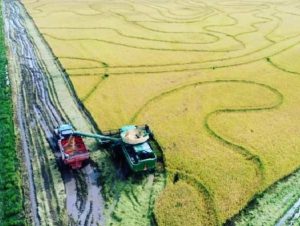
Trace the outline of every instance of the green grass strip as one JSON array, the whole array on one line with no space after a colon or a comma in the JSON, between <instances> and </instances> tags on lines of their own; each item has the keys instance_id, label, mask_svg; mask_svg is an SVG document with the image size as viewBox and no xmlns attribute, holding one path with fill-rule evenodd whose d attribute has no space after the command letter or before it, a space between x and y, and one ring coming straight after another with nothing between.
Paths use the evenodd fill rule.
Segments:
<instances>
[{"instance_id":1,"label":"green grass strip","mask_svg":"<svg viewBox=\"0 0 300 226\"><path fill-rule=\"evenodd\" d=\"M24 199L21 188L22 184L21 176L19 172L20 165L16 150L16 143L13 120L13 111L11 93L11 89L8 76L6 69L7 65L6 52L4 37L3 18L1 12L0 17L0 166L0 226L20 226L27 225L24 210Z\"/></svg>"}]
</instances>

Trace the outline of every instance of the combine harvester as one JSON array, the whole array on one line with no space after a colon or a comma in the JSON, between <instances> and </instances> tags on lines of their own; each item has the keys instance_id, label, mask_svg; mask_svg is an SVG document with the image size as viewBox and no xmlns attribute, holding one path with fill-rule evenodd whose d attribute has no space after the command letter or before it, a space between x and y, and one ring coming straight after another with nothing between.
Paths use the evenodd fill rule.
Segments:
<instances>
[{"instance_id":1,"label":"combine harvester","mask_svg":"<svg viewBox=\"0 0 300 226\"><path fill-rule=\"evenodd\" d=\"M156 165L157 157L153 150L152 146L156 146L154 143L153 135L148 126L135 126L133 125L125 126L118 130L107 131L102 134L86 133L74 130L73 126L69 124L63 124L54 130L61 155L61 158L64 164L69 166L73 169L80 169L84 161L88 160L90 158L88 150L83 140L83 137L87 137L97 139L102 144L113 144L114 147L120 147L120 149L124 155L127 163L132 171L137 172L149 170L154 170Z\"/></svg>"}]
</instances>

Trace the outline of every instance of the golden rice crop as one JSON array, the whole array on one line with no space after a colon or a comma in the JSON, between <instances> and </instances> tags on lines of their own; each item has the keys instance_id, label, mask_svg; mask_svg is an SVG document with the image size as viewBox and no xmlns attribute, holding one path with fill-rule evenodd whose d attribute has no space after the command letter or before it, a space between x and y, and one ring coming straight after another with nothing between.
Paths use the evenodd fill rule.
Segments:
<instances>
[{"instance_id":1,"label":"golden rice crop","mask_svg":"<svg viewBox=\"0 0 300 226\"><path fill-rule=\"evenodd\" d=\"M169 176L167 187L156 202L155 211L156 220L161 225L196 225L221 224L238 212L257 194L279 179L295 170L300 164L300 123L299 114L300 60L299 56L300 24L299 3L280 0L271 2L263 0L253 2L227 1L173 1L128 1L118 0L78 1L44 0L36 1L22 0L43 35L69 75L77 94L100 127L105 130L119 127L129 123L149 123L163 149L166 160L166 166Z\"/></svg>"}]
</instances>

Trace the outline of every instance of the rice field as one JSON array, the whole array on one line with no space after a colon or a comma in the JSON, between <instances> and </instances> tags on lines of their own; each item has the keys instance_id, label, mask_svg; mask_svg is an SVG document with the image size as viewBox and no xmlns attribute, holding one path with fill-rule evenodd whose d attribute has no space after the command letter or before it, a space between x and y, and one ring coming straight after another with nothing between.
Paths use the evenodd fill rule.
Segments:
<instances>
[{"instance_id":1,"label":"rice field","mask_svg":"<svg viewBox=\"0 0 300 226\"><path fill-rule=\"evenodd\" d=\"M78 96L102 130L117 128L128 123L146 123L150 125L163 149L166 161L168 180L167 186L156 201L154 212L158 225L180 225L184 222L188 225L214 225L221 224L235 215L253 198L275 182L299 168L300 140L300 98L299 94L300 82L300 2L280 0L271 1L199 0L180 1L172 0L144 0L140 1L106 0L71 1L63 0L21 0L32 18L69 76Z\"/></svg>"}]
</instances>

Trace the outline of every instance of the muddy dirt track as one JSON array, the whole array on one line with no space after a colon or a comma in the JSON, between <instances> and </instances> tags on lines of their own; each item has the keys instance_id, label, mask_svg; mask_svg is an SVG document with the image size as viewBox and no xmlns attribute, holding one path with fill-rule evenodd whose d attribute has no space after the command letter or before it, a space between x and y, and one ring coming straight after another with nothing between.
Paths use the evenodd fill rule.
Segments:
<instances>
[{"instance_id":1,"label":"muddy dirt track","mask_svg":"<svg viewBox=\"0 0 300 226\"><path fill-rule=\"evenodd\" d=\"M33 225L62 225L66 223L63 219L67 219L68 224L79 225L96 225L104 223L103 214L103 202L100 192L101 188L96 183L98 173L96 169L90 165L85 166L81 171L75 174L69 170L64 170L62 173L63 190L65 194L57 191L54 181L59 180L54 176L59 174L59 169L54 167L51 168L49 163L55 161L54 155L56 155L52 135L53 128L66 121L72 121L72 115L77 114L79 122L77 126L81 126L80 130L88 128L89 122L77 105L76 101L66 82L64 76L54 58L44 42L43 51L47 51L49 57L45 60L42 56L46 55L40 49L40 45L36 45L36 39L42 43L31 21L19 1L9 0L3 0L3 11L5 22L5 31L7 40L9 63L9 67L14 93L14 99L21 144L23 151L24 160L27 170L28 182L27 186L29 190L30 201ZM63 89L65 91L63 98L74 102L62 108L60 93ZM62 88L58 90L54 88L55 76L60 79ZM54 70L58 72L54 75L50 74ZM32 27L28 30L28 24Z\"/></svg>"}]
</instances>

